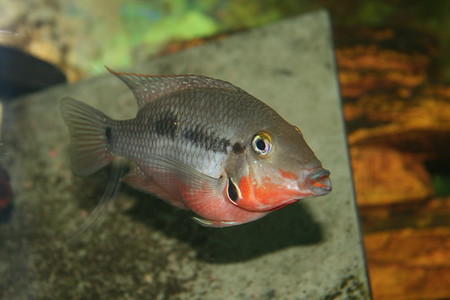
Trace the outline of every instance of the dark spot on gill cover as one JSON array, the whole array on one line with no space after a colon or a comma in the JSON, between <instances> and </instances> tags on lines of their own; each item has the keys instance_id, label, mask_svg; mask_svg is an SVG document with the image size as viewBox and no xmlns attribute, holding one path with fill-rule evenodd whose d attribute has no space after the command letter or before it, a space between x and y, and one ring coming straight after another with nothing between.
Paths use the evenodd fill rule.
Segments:
<instances>
[{"instance_id":1,"label":"dark spot on gill cover","mask_svg":"<svg viewBox=\"0 0 450 300\"><path fill-rule=\"evenodd\" d=\"M173 139L176 137L177 133L178 125L177 118L176 114L170 111L167 111L163 113L159 119L155 121L151 124L155 132L160 135L169 137Z\"/></svg>"},{"instance_id":2,"label":"dark spot on gill cover","mask_svg":"<svg viewBox=\"0 0 450 300\"><path fill-rule=\"evenodd\" d=\"M229 178L228 183L228 188L227 193L228 191L228 196L230 199L231 200L236 203L239 199L239 194L237 186L234 183L231 179L232 178Z\"/></svg>"},{"instance_id":3,"label":"dark spot on gill cover","mask_svg":"<svg viewBox=\"0 0 450 300\"><path fill-rule=\"evenodd\" d=\"M244 152L245 148L246 147L241 144L237 142L232 146L232 151L237 154L239 154L243 152Z\"/></svg>"}]
</instances>

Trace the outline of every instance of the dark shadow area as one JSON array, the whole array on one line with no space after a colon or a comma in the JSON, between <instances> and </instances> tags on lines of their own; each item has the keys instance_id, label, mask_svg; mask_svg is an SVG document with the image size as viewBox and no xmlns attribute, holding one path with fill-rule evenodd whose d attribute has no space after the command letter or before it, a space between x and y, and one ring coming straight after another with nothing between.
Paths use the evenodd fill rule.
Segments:
<instances>
[{"instance_id":1,"label":"dark shadow area","mask_svg":"<svg viewBox=\"0 0 450 300\"><path fill-rule=\"evenodd\" d=\"M5 223L9 221L11 217L14 205L13 204L13 194L12 189L10 183L10 178L8 172L0 166L0 224Z\"/></svg>"},{"instance_id":2,"label":"dark shadow area","mask_svg":"<svg viewBox=\"0 0 450 300\"><path fill-rule=\"evenodd\" d=\"M11 218L13 211L14 206L12 202L9 202L8 204L3 207L0 207L0 224L8 222Z\"/></svg>"},{"instance_id":3,"label":"dark shadow area","mask_svg":"<svg viewBox=\"0 0 450 300\"><path fill-rule=\"evenodd\" d=\"M47 88L54 85L67 82L64 74L54 66L29 54L25 53L18 49L4 46L0 46L0 62L1 66L0 75L0 98L5 99L13 98Z\"/></svg>"},{"instance_id":4,"label":"dark shadow area","mask_svg":"<svg viewBox=\"0 0 450 300\"><path fill-rule=\"evenodd\" d=\"M444 158L442 159L431 160L425 162L425 166L427 170L431 175L432 183L436 196L441 197L450 197L450 158Z\"/></svg>"},{"instance_id":5,"label":"dark shadow area","mask_svg":"<svg viewBox=\"0 0 450 300\"><path fill-rule=\"evenodd\" d=\"M188 244L197 251L198 259L212 263L228 263L244 261L289 247L303 245L317 244L323 241L323 236L321 226L313 218L305 206L298 204L291 205L273 213L259 220L246 224L225 228L210 228L201 226L189 218L190 213L173 207L163 201L125 187L123 191L128 194L135 194L138 203L127 212L132 218L162 232L166 235L177 239Z\"/></svg>"}]
</instances>

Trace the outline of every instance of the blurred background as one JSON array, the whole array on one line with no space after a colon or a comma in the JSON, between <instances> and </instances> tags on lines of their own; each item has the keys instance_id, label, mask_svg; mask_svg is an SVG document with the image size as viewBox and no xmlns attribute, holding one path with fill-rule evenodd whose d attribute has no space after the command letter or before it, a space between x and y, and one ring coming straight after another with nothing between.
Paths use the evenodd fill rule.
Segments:
<instances>
[{"instance_id":1,"label":"blurred background","mask_svg":"<svg viewBox=\"0 0 450 300\"><path fill-rule=\"evenodd\" d=\"M165 0L78 0L0 0L0 60L7 72L0 72L0 98L9 99L62 82L71 83L105 72L105 65L114 69L125 69L140 61L174 52L296 15L323 8L330 12L333 24L336 57L358 206L363 231L368 267L374 299L450 299L450 56L450 1L364 0L287 0L283 1L267 0ZM0 210L6 211L8 197L0 197ZM7 181L7 175L0 175L0 180ZM42 76L42 70L47 70L49 76Z\"/></svg>"}]
</instances>

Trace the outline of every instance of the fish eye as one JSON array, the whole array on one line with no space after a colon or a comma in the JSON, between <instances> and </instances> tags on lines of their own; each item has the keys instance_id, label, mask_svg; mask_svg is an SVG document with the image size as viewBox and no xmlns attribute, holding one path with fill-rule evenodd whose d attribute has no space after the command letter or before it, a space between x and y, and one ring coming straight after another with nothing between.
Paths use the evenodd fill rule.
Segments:
<instances>
[{"instance_id":1,"label":"fish eye","mask_svg":"<svg viewBox=\"0 0 450 300\"><path fill-rule=\"evenodd\" d=\"M271 152L272 148L272 143L271 136L266 132L259 132L253 136L252 141L252 148L255 153L261 156L265 156L269 154Z\"/></svg>"}]
</instances>

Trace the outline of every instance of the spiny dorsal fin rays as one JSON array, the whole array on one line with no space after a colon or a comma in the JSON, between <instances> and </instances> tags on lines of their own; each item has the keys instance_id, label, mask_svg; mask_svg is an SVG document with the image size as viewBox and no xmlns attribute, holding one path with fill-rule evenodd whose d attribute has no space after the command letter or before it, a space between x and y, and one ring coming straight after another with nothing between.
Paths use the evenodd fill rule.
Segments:
<instances>
[{"instance_id":1,"label":"spiny dorsal fin rays","mask_svg":"<svg viewBox=\"0 0 450 300\"><path fill-rule=\"evenodd\" d=\"M199 75L165 75L161 76L130 73L125 73L115 72L107 67L105 68L120 79L130 88L134 95L140 108L144 106L147 103L159 97L178 91L193 89L208 88L217 88L226 89L232 91L244 91L228 82Z\"/></svg>"}]
</instances>

